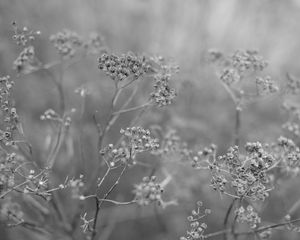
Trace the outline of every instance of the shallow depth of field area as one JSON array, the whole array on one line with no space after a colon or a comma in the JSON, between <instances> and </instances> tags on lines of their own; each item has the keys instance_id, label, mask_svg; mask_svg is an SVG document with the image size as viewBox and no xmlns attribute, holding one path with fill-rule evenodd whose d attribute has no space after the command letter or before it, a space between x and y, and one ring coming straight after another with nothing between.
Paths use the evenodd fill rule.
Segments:
<instances>
[{"instance_id":1,"label":"shallow depth of field area","mask_svg":"<svg viewBox=\"0 0 300 240\"><path fill-rule=\"evenodd\" d=\"M174 240L220 239L224 240L273 239L300 239L300 39L300 0L258 0L249 1L227 0L164 0L75 0L27 1L0 0L0 240L46 240L50 239L99 240Z\"/></svg>"}]
</instances>

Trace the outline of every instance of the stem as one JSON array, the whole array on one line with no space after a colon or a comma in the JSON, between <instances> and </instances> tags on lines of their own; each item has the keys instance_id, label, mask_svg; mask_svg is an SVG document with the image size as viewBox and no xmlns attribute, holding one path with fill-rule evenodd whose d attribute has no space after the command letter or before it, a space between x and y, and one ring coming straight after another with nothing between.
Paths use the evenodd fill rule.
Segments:
<instances>
[{"instance_id":1,"label":"stem","mask_svg":"<svg viewBox=\"0 0 300 240\"><path fill-rule=\"evenodd\" d=\"M227 228L229 217L232 210L235 202L236 200L237 199L233 199L227 210L224 220L223 225L225 230ZM227 240L227 233L228 232L224 233L224 235L223 239L226 240Z\"/></svg>"},{"instance_id":2,"label":"stem","mask_svg":"<svg viewBox=\"0 0 300 240\"><path fill-rule=\"evenodd\" d=\"M149 103L151 102L148 102L142 105L126 109L121 110L113 113L113 115L118 115L120 114L129 112L141 109L151 104Z\"/></svg>"},{"instance_id":3,"label":"stem","mask_svg":"<svg viewBox=\"0 0 300 240\"><path fill-rule=\"evenodd\" d=\"M237 146L239 146L240 140L240 129L241 125L240 127L241 123L240 119L241 117L241 108L237 107L236 106L236 110L235 113L236 111L235 122L235 137L234 144Z\"/></svg>"},{"instance_id":4,"label":"stem","mask_svg":"<svg viewBox=\"0 0 300 240\"><path fill-rule=\"evenodd\" d=\"M58 134L56 142L54 147L49 156L47 160L47 168L51 170L54 164L58 153L64 140L65 134L65 130L63 124L64 123L60 123L59 131Z\"/></svg>"},{"instance_id":5,"label":"stem","mask_svg":"<svg viewBox=\"0 0 300 240\"><path fill-rule=\"evenodd\" d=\"M284 226L290 224L300 222L300 218L296 219L295 219L288 222L274 224L266 226L261 227L253 230L243 232L239 232L235 233L236 236L243 235L249 235L265 231L265 230L272 229ZM203 236L204 238L205 239L221 235L231 233L231 229L226 229L211 233Z\"/></svg>"},{"instance_id":6,"label":"stem","mask_svg":"<svg viewBox=\"0 0 300 240\"><path fill-rule=\"evenodd\" d=\"M127 165L125 165L122 170L119 176L115 182L104 196L103 199L96 198L96 210L95 212L93 225L92 230L91 240L95 240L94 239L97 233L96 229L98 218L99 220L99 213L102 203L106 200L109 195L115 188L118 184L120 179L123 175L126 169Z\"/></svg>"}]
</instances>

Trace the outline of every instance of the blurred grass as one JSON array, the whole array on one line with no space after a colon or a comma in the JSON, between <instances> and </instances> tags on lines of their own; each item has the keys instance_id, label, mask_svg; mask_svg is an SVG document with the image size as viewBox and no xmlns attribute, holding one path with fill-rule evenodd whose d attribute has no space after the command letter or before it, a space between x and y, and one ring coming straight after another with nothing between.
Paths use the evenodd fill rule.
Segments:
<instances>
[{"instance_id":1,"label":"blurred grass","mask_svg":"<svg viewBox=\"0 0 300 240\"><path fill-rule=\"evenodd\" d=\"M67 27L86 37L90 31L97 31L103 35L107 44L113 52L120 53L131 51L139 53L158 54L176 60L181 70L174 83L180 92L175 105L167 109L155 112L147 118L146 125L157 123L164 127L176 127L183 138L191 144L209 144L214 141L222 153L232 142L234 107L229 97L217 79L214 70L206 61L207 49L214 48L230 53L237 49L257 49L270 63L266 71L280 83L284 82L286 71L299 77L300 47L300 0L257 0L249 1L227 0L223 1L211 0L190 0L186 1L176 0L120 0L116 1L106 0L53 0L49 1L31 0L24 1L8 0L0 0L0 75L15 75L12 69L12 63L20 51L11 41L12 32L11 22L15 20L20 24L42 32L41 38L37 42L37 54L44 63L54 60L57 56L48 40L49 36ZM185 218L196 200L201 199L215 212L208 225L210 231L218 229L220 221L215 220L221 217L229 203L218 199L215 193L210 193L202 183L202 176L191 177L191 170L181 171L180 167L172 166L177 175L172 191L176 194L183 190L182 204L167 213L162 213L163 228L157 225L157 219L150 214L150 220L117 223L116 230L111 232L110 239L118 239L128 234L126 239L138 239L142 236L149 236L143 239L173 239L184 233L186 225ZM87 103L86 115L83 122L84 141L91 147L84 149L86 162L78 164L87 172L93 169L95 163L89 164L88 159L97 159L97 153L93 152L96 142L95 130L90 116L96 109L100 110L100 115L103 119L107 112L112 90L111 81L97 71L96 57L73 65L65 75L64 84L68 108L77 107L80 103L74 93L74 89L85 82L93 91ZM37 160L43 157L43 140L48 136L48 128L39 121L40 114L47 109L57 107L56 90L44 73L37 73L17 80L15 96L29 141L40 151L34 153ZM280 126L284 119L278 99L270 98L261 102L252 104L242 114L242 142L249 140L271 140L280 134ZM126 177L119 192L128 191L124 196L129 196L132 183L139 181L146 171L135 171L132 177ZM126 115L124 120L119 122L108 138L113 142L118 136L118 129L127 125L129 119ZM58 165L61 168L69 165L72 158ZM120 210L117 214L126 215L126 210ZM288 239L298 239L290 234ZM267 213L272 214L272 205ZM298 195L299 189L292 194Z\"/></svg>"}]
</instances>

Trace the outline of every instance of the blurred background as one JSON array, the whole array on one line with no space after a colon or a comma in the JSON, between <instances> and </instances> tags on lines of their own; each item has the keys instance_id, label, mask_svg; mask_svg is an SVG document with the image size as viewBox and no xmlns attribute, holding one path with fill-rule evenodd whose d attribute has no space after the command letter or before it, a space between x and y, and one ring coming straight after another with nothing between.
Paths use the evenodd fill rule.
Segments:
<instances>
[{"instance_id":1,"label":"blurred background","mask_svg":"<svg viewBox=\"0 0 300 240\"><path fill-rule=\"evenodd\" d=\"M300 0L256 0L250 1L228 0L219 1L215 0L115 0L53 0L49 1L31 0L24 1L8 0L0 0L0 75L10 75L16 78L15 97L18 110L22 120L26 137L33 146L36 162L44 160L50 128L46 123L40 121L40 115L49 108L58 109L56 88L42 71L18 78L11 65L22 50L11 41L13 33L11 24L14 20L21 26L26 26L34 30L40 30L42 34L35 42L36 54L44 64L59 58L48 38L62 29L71 29L83 37L94 31L102 35L109 49L113 52L119 54L131 51L138 54L161 55L176 62L180 67L180 72L174 79L173 83L179 94L174 104L167 108L155 110L141 121L146 127L156 123L164 129L175 128L181 137L192 146L199 144L203 146L215 143L222 154L233 142L234 117L234 105L228 94L218 80L215 69L207 60L208 49L218 49L230 55L237 49L257 49L269 63L266 72L281 85L285 80L287 72L300 77L300 58ZM100 221L101 228L104 232L103 239L177 239L184 234L188 226L186 218L197 200L203 201L205 207L212 209L212 215L207 219L208 231L213 232L222 229L222 220L229 203L228 199L221 199L218 194L211 191L205 177L188 166L184 167L170 164L173 179L165 198L177 198L180 204L163 210L152 207L143 208L131 207L112 207L107 204ZM85 83L91 93L86 100L86 110L83 118L75 114L74 121L81 122L80 129L73 130L67 140L56 167L58 182L63 180L67 174L87 173L95 167L97 156L96 148L97 136L91 115L98 109L100 119L104 120L109 110L113 87L110 80L97 69L97 55L71 65L64 75L64 89L67 109L75 108L79 109L82 103L73 90ZM247 106L242 115L241 139L243 144L247 141L270 141L282 134L281 125L286 120L279 96L272 96ZM286 210L299 196L298 178L296 180L282 183L283 188L272 196L273 200L264 207L263 218L267 221L281 218ZM118 189L111 197L121 199L130 199L133 184L137 183L147 173L148 169L132 169L130 174L125 176ZM119 129L129 123L132 116L126 114L115 126L106 140L108 143L117 141ZM78 133L83 135L85 162L81 162L77 156ZM29 239L25 230L20 236L12 230L1 235L0 239ZM299 239L299 235L279 231L272 239ZM134 99L135 103L141 103L145 100L143 92ZM61 196L66 205L70 200ZM141 91L150 92L146 86Z\"/></svg>"}]
</instances>

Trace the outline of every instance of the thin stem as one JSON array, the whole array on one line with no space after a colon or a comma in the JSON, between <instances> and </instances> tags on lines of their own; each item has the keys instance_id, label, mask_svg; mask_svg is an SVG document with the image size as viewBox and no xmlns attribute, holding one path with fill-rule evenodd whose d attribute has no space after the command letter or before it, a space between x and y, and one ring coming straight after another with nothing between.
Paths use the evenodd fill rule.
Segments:
<instances>
[{"instance_id":1,"label":"thin stem","mask_svg":"<svg viewBox=\"0 0 300 240\"><path fill-rule=\"evenodd\" d=\"M300 222L300 218L296 219L295 219L288 222L273 224L266 226L261 227L253 230L243 232L239 232L233 233L238 236L241 235L249 235L257 233L262 232L269 229L273 229L295 223ZM204 238L205 239L222 235L226 234L231 233L232 230L230 229L225 229L213 233L207 234L203 236Z\"/></svg>"},{"instance_id":2,"label":"thin stem","mask_svg":"<svg viewBox=\"0 0 300 240\"><path fill-rule=\"evenodd\" d=\"M148 102L142 105L126 109L121 110L113 113L113 115L118 115L120 114L129 112L141 109L145 107L150 105L150 102Z\"/></svg>"},{"instance_id":3,"label":"thin stem","mask_svg":"<svg viewBox=\"0 0 300 240\"><path fill-rule=\"evenodd\" d=\"M106 178L110 172L111 170L112 169L108 166L106 173L104 175L99 183L98 183L97 187L100 188Z\"/></svg>"},{"instance_id":4,"label":"thin stem","mask_svg":"<svg viewBox=\"0 0 300 240\"><path fill-rule=\"evenodd\" d=\"M95 212L93 225L92 230L91 240L95 240L93 239L95 238L97 233L96 229L97 223L99 217L99 213L101 206L104 201L115 188L119 183L120 179L123 175L126 169L127 165L125 165L122 170L117 179L115 182L104 196L102 199L100 199L96 198L96 210Z\"/></svg>"},{"instance_id":5,"label":"thin stem","mask_svg":"<svg viewBox=\"0 0 300 240\"><path fill-rule=\"evenodd\" d=\"M217 236L230 233L231 231L231 229L226 229L222 230L212 233L204 235L203 238L206 239Z\"/></svg>"},{"instance_id":6,"label":"thin stem","mask_svg":"<svg viewBox=\"0 0 300 240\"><path fill-rule=\"evenodd\" d=\"M235 233L238 235L250 235L254 233L252 232L259 233L257 232L262 232L269 229L272 229L284 226L295 223L300 222L300 218L298 218L293 220L292 220L288 222L274 224L258 228L254 230L243 232Z\"/></svg>"},{"instance_id":7,"label":"thin stem","mask_svg":"<svg viewBox=\"0 0 300 240\"><path fill-rule=\"evenodd\" d=\"M224 220L223 225L225 230L227 228L229 217L235 203L236 199L233 199L227 210ZM227 240L227 233L224 233L224 235L223 239L226 240Z\"/></svg>"},{"instance_id":8,"label":"thin stem","mask_svg":"<svg viewBox=\"0 0 300 240\"><path fill-rule=\"evenodd\" d=\"M240 134L241 120L240 122L241 114L241 109L238 107L236 107L235 113L236 111L235 122L235 141L234 139L235 146L239 146L240 140Z\"/></svg>"}]
</instances>

